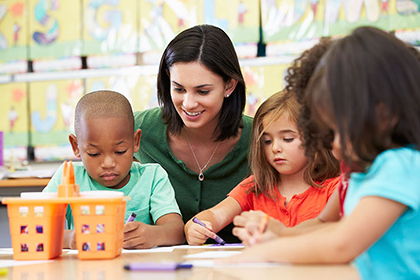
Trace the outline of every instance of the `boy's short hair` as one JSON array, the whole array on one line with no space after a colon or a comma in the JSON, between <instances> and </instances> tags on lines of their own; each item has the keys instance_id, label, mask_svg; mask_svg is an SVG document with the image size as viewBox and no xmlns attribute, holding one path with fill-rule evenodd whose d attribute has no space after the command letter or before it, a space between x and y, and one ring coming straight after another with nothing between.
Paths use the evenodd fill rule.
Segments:
<instances>
[{"instance_id":1,"label":"boy's short hair","mask_svg":"<svg viewBox=\"0 0 420 280\"><path fill-rule=\"evenodd\" d=\"M129 126L128 129L131 129L134 135L134 120L133 111L129 101L125 96L117 92L109 90L99 90L87 94L82 97L76 105L75 114L75 130L76 136L79 136L80 126L83 121L101 118L127 118L129 122Z\"/></svg>"}]
</instances>

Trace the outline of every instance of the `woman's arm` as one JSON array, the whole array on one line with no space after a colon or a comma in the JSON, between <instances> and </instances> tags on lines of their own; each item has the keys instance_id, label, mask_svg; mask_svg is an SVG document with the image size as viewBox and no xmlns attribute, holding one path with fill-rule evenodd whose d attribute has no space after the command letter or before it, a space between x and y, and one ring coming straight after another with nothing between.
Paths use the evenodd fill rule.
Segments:
<instances>
[{"instance_id":1,"label":"woman's arm","mask_svg":"<svg viewBox=\"0 0 420 280\"><path fill-rule=\"evenodd\" d=\"M184 231L187 241L190 245L200 245L205 243L208 238L215 238L217 233L231 222L235 216L241 213L242 209L238 202L234 198L228 197L213 207L209 209L203 211L199 213L195 216L203 222L206 226L206 228L200 225L195 223L190 219L185 225Z\"/></svg>"},{"instance_id":2,"label":"woman's arm","mask_svg":"<svg viewBox=\"0 0 420 280\"><path fill-rule=\"evenodd\" d=\"M371 196L363 198L350 216L342 219L338 222L328 223L325 227L301 235L278 238L274 240L244 250L242 254L237 255L224 261L227 262L241 262L258 261L279 262L302 263L310 264L319 263L345 263L349 262L366 250L372 244L382 236L402 214L406 210L406 206L397 202L383 198Z\"/></svg>"}]
</instances>

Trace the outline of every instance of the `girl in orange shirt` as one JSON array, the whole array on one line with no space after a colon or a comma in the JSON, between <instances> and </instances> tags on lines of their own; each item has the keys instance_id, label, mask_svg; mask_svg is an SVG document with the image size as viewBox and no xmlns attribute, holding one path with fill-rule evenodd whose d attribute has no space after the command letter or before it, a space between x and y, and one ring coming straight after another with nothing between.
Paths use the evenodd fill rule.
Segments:
<instances>
[{"instance_id":1,"label":"girl in orange shirt","mask_svg":"<svg viewBox=\"0 0 420 280\"><path fill-rule=\"evenodd\" d=\"M273 219L281 221L285 226L294 226L305 220L317 217L324 207L339 181L336 177L339 173L339 164L328 149L317 152L312 162L305 155L297 125L297 119L300 107L292 92L283 91L273 95L261 104L254 117L250 157L251 167L253 174L244 180L229 193L228 197L215 206L199 213L195 217L202 221L205 227L190 220L186 224L184 229L187 240L190 245L197 245L205 243L208 238L217 239L216 233L232 222L234 217L243 211L258 210L265 212Z\"/></svg>"}]
</instances>

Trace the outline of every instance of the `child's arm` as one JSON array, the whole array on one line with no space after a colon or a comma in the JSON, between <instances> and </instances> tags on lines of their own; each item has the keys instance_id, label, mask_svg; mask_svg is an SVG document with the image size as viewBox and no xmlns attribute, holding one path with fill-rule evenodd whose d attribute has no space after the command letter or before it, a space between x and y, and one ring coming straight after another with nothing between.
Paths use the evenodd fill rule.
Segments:
<instances>
[{"instance_id":1,"label":"child's arm","mask_svg":"<svg viewBox=\"0 0 420 280\"><path fill-rule=\"evenodd\" d=\"M184 225L180 214L170 213L161 217L156 221L156 225L148 225L141 222L131 222L126 224L124 228L124 239L123 248L140 249L151 248L155 246L170 245L175 245L182 244L185 240L183 232L183 227Z\"/></svg>"},{"instance_id":2,"label":"child's arm","mask_svg":"<svg viewBox=\"0 0 420 280\"><path fill-rule=\"evenodd\" d=\"M403 213L408 207L395 201L379 197L371 196L360 199L361 200L351 215L338 221L340 222L329 223L322 228L297 236L282 237L244 250L243 253L228 259L224 262L239 262L260 261L279 262L302 263L347 263L351 261L359 255L382 236Z\"/></svg>"},{"instance_id":3,"label":"child's arm","mask_svg":"<svg viewBox=\"0 0 420 280\"><path fill-rule=\"evenodd\" d=\"M187 242L191 245L200 245L205 243L208 238L215 238L217 233L231 222L235 216L241 213L242 209L238 202L234 198L228 197L213 207L209 209L203 211L199 213L195 216L203 222L206 226L206 228L198 224L194 223L191 218L186 224L184 229Z\"/></svg>"},{"instance_id":4,"label":"child's arm","mask_svg":"<svg viewBox=\"0 0 420 280\"><path fill-rule=\"evenodd\" d=\"M77 249L77 247L75 235L75 231L73 230L64 230L63 247L65 249Z\"/></svg>"},{"instance_id":5,"label":"child's arm","mask_svg":"<svg viewBox=\"0 0 420 280\"><path fill-rule=\"evenodd\" d=\"M276 236L290 236L302 234L313 230L329 222L334 222L339 220L340 206L338 188L336 188L322 211L317 218L307 220L293 227L287 227L277 220L271 217L267 227L267 235L257 235L255 234L258 229L261 219L266 215L260 211L245 211L234 218L234 223L235 227L233 230L233 234L239 238L246 245L252 245L255 243L261 243L272 239Z\"/></svg>"}]
</instances>

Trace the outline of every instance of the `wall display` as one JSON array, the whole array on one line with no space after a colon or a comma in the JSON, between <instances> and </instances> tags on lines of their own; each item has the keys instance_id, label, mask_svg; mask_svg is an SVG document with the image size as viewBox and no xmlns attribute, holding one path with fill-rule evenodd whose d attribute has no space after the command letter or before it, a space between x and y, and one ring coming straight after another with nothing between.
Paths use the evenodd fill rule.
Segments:
<instances>
[{"instance_id":1,"label":"wall display","mask_svg":"<svg viewBox=\"0 0 420 280\"><path fill-rule=\"evenodd\" d=\"M29 60L46 59L56 59L58 64L60 58L64 57L77 56L81 55L81 10L80 1L44 0L28 0L29 6L28 14L29 14Z\"/></svg>"},{"instance_id":2,"label":"wall display","mask_svg":"<svg viewBox=\"0 0 420 280\"><path fill-rule=\"evenodd\" d=\"M279 0L261 0L261 14L262 20L263 40L268 43L279 42L295 43L325 36L343 36L349 33L357 27L366 25L375 26L384 30L394 30L412 28L418 28L420 24L420 2L417 0L287 0L283 1ZM284 54L279 49L279 55Z\"/></svg>"},{"instance_id":3,"label":"wall display","mask_svg":"<svg viewBox=\"0 0 420 280\"><path fill-rule=\"evenodd\" d=\"M26 18L27 18L27 2L20 0L0 0L0 74L5 73L18 73L27 71L27 64L26 60L28 55L27 48L27 30L28 26Z\"/></svg>"},{"instance_id":4,"label":"wall display","mask_svg":"<svg viewBox=\"0 0 420 280\"><path fill-rule=\"evenodd\" d=\"M74 109L84 90L82 79L72 79L70 80L63 80L36 82L31 82L29 88L30 103L31 141L34 147L36 160L60 160L73 157L72 152L68 139L69 133L74 133Z\"/></svg>"},{"instance_id":5,"label":"wall display","mask_svg":"<svg viewBox=\"0 0 420 280\"><path fill-rule=\"evenodd\" d=\"M113 76L89 78L86 78L85 82L86 86L86 93L102 89L113 90L123 94L130 102L134 111L141 111L158 106L157 97L157 90L156 86L157 74L150 74L148 75L141 75Z\"/></svg>"},{"instance_id":6,"label":"wall display","mask_svg":"<svg viewBox=\"0 0 420 280\"><path fill-rule=\"evenodd\" d=\"M274 65L250 66L242 67L242 72L245 80L247 91L247 101L245 109L245 115L253 116L260 105L263 101L273 94L283 89L284 87L284 78L286 74L286 69L291 65L287 64L278 64Z\"/></svg>"},{"instance_id":7,"label":"wall display","mask_svg":"<svg viewBox=\"0 0 420 280\"><path fill-rule=\"evenodd\" d=\"M24 160L27 156L27 147L29 143L28 110L28 104L27 83L12 83L10 84L0 84L0 92L1 96L0 109L1 114L0 121L0 131L3 131L4 159L5 161L9 161L13 153L13 155L16 160Z\"/></svg>"},{"instance_id":8,"label":"wall display","mask_svg":"<svg viewBox=\"0 0 420 280\"><path fill-rule=\"evenodd\" d=\"M138 36L137 18L139 7L139 1L133 0L83 0L83 20L84 24L83 33L83 55L126 53L134 53L138 52Z\"/></svg>"}]
</instances>

